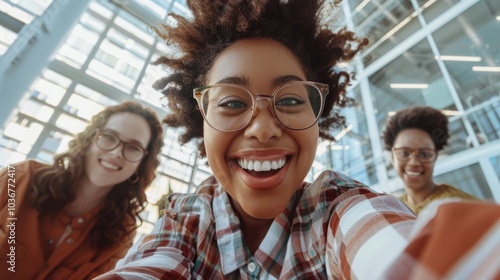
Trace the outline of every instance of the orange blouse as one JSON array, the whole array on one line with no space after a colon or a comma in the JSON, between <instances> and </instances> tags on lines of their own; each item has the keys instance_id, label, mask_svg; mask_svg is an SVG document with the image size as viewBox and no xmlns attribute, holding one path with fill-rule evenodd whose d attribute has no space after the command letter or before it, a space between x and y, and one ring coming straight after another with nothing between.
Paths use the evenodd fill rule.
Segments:
<instances>
[{"instance_id":1,"label":"orange blouse","mask_svg":"<svg viewBox=\"0 0 500 280\"><path fill-rule=\"evenodd\" d=\"M72 218L62 212L54 217L40 216L36 208L31 208L29 192L32 177L35 172L46 165L35 161L30 160L16 164L10 173L7 168L0 170L0 279L91 279L113 268L118 260L122 258L132 245L135 232L113 247L101 250L92 247L88 238L90 231L94 225L100 206L80 216Z\"/></svg>"}]
</instances>

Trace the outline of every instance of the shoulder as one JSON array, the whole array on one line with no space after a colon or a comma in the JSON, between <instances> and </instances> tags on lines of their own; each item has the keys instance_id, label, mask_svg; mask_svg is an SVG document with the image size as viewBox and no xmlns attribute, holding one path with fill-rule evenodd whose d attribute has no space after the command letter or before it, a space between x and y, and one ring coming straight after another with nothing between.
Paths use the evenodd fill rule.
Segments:
<instances>
[{"instance_id":1,"label":"shoulder","mask_svg":"<svg viewBox=\"0 0 500 280\"><path fill-rule=\"evenodd\" d=\"M439 189L444 190L453 190L462 191L457 188L447 184L439 184L438 187Z\"/></svg>"},{"instance_id":2,"label":"shoulder","mask_svg":"<svg viewBox=\"0 0 500 280\"><path fill-rule=\"evenodd\" d=\"M30 203L26 203L30 193L34 174L43 167L48 167L49 165L33 160L27 160L12 164L0 170L0 181L5 182L6 188L0 187L0 210L7 208L7 202L9 198L13 198L15 195L16 209L21 209ZM38 213L37 211L33 210L33 213ZM4 214L8 213L4 210ZM8 181L8 187L6 186ZM12 192L13 189L16 192Z\"/></svg>"},{"instance_id":3,"label":"shoulder","mask_svg":"<svg viewBox=\"0 0 500 280\"><path fill-rule=\"evenodd\" d=\"M445 195L449 197L469 198L477 199L477 198L470 194L452 186L447 184L441 184L437 186L441 194Z\"/></svg>"},{"instance_id":4,"label":"shoulder","mask_svg":"<svg viewBox=\"0 0 500 280\"><path fill-rule=\"evenodd\" d=\"M23 188L21 187L30 183L35 173L39 171L42 168L46 167L50 167L50 165L33 160L27 160L9 165L4 168L0 170L0 178L8 177L15 181L16 185L16 188Z\"/></svg>"},{"instance_id":5,"label":"shoulder","mask_svg":"<svg viewBox=\"0 0 500 280\"><path fill-rule=\"evenodd\" d=\"M218 186L217 182L213 176L211 176L200 184L196 193L189 194L181 193L176 193L172 194L167 197L166 213L175 215L179 214L187 214L200 216L205 215L208 213L212 213L212 201L216 190Z\"/></svg>"},{"instance_id":6,"label":"shoulder","mask_svg":"<svg viewBox=\"0 0 500 280\"><path fill-rule=\"evenodd\" d=\"M313 206L320 212L331 211L340 203L351 197L360 195L367 196L373 196L375 193L362 183L351 178L339 172L331 171L324 171L310 184L305 184L300 200L307 202L301 204Z\"/></svg>"},{"instance_id":7,"label":"shoulder","mask_svg":"<svg viewBox=\"0 0 500 280\"><path fill-rule=\"evenodd\" d=\"M197 213L211 207L212 196L207 194L202 194L196 193L192 194L178 193L173 193L167 197L167 204L166 210L173 210L177 212L184 212Z\"/></svg>"},{"instance_id":8,"label":"shoulder","mask_svg":"<svg viewBox=\"0 0 500 280\"><path fill-rule=\"evenodd\" d=\"M8 166L12 167L11 168L11 170L15 170L15 173L31 174L32 174L45 167L49 167L51 165L34 160L25 160Z\"/></svg>"},{"instance_id":9,"label":"shoulder","mask_svg":"<svg viewBox=\"0 0 500 280\"><path fill-rule=\"evenodd\" d=\"M313 183L311 183L309 187L317 186L315 188L319 188L320 192L327 192L334 191L340 194L352 190L361 189L359 188L366 189L370 189L366 185L343 174L344 173L328 170L323 172L315 179Z\"/></svg>"},{"instance_id":10,"label":"shoulder","mask_svg":"<svg viewBox=\"0 0 500 280\"><path fill-rule=\"evenodd\" d=\"M407 193L405 193L400 196L398 198L405 202L409 202Z\"/></svg>"},{"instance_id":11,"label":"shoulder","mask_svg":"<svg viewBox=\"0 0 500 280\"><path fill-rule=\"evenodd\" d=\"M217 195L212 192L212 188L210 186L208 189L204 189L202 193L193 193L189 194L183 193L175 193L168 196L166 202L165 213L156 224L153 232L152 239L156 240L152 244L158 241L164 246L177 248L183 251L185 256L191 255L191 249L194 248L191 242L197 243L199 238L204 236L213 229L214 218L212 204L213 198ZM168 235L162 234L168 231ZM187 248L185 244L191 244ZM161 239L161 242L157 240Z\"/></svg>"}]
</instances>

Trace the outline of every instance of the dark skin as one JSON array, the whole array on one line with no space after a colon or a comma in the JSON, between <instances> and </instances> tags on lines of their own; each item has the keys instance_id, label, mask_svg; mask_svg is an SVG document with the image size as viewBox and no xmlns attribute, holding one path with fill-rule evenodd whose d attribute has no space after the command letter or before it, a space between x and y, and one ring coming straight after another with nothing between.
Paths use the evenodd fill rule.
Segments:
<instances>
[{"instance_id":1,"label":"dark skin","mask_svg":"<svg viewBox=\"0 0 500 280\"><path fill-rule=\"evenodd\" d=\"M251 253L253 255L256 251L266 235L270 227L273 222L273 219L261 219L255 218L245 213L239 204L235 200L231 199L231 202L233 207L240 218L241 228L245 242Z\"/></svg>"}]
</instances>

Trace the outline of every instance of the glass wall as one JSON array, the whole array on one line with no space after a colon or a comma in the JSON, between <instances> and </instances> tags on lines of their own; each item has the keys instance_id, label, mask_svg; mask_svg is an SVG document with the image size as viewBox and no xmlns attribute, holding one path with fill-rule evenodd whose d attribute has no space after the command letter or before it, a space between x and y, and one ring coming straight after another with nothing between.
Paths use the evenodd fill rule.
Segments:
<instances>
[{"instance_id":1,"label":"glass wall","mask_svg":"<svg viewBox=\"0 0 500 280\"><path fill-rule=\"evenodd\" d=\"M125 10L113 4L113 1L97 0L91 2L60 48L55 53L54 58L32 84L26 93L3 131L0 143L0 167L29 158L33 158L50 164L55 154L65 151L74 135L84 129L91 117L106 107L127 99L136 100L154 108L160 118L164 117L166 108L162 108L160 100L161 94L150 87L154 81L167 74L164 70L150 64L163 53L170 52L158 39L150 27L151 22L159 22L166 18L169 10L175 9L178 14L186 11L184 1L143 1L132 4ZM177 141L180 132L166 127L163 147L160 157L160 165L157 171L157 178L147 190L149 205L145 212L141 214L145 222L139 230L138 238L150 231L152 225L158 218L158 209L155 204L160 201L158 205L164 205L164 195L170 192L194 192L197 184L211 175L203 160L198 159L195 145L191 144L180 147ZM44 9L38 10L31 6L29 11L24 5L2 1L2 12L7 13L6 4L13 6L9 11L21 10L26 13L31 12L32 17L43 13ZM0 35L1 49L6 50L15 38L16 32L8 30ZM45 9L50 5L50 1L39 1L45 3ZM23 26L30 21L22 17ZM12 16L20 13L11 12ZM34 1L20 1L25 3Z\"/></svg>"},{"instance_id":2,"label":"glass wall","mask_svg":"<svg viewBox=\"0 0 500 280\"><path fill-rule=\"evenodd\" d=\"M347 157L341 151L327 152L332 154L330 160L321 160L321 167L340 170L376 189L396 194L404 187L390 164L389 152L382 152L383 156L378 156L384 149L380 137L386 122L395 111L414 105L430 106L440 110L449 117L450 142L440 154L437 162L435 175L437 181L452 184L481 198L500 200L497 159L500 155L500 84L500 37L496 35L500 29L500 2L493 0L454 0L450 1L422 0L401 1L397 0L357 0L343 2L346 25L360 36L370 39L370 44L361 54L357 63L352 63L358 78L353 84L351 91L357 102L358 117L348 116L360 124L345 135L339 142L343 147L350 147L348 164L343 160ZM362 158L363 164L348 168L356 160L355 154ZM351 149L357 145L361 147L361 154ZM363 117L369 128L363 130ZM453 169L453 162L459 163Z\"/></svg>"},{"instance_id":3,"label":"glass wall","mask_svg":"<svg viewBox=\"0 0 500 280\"><path fill-rule=\"evenodd\" d=\"M479 165L480 164L474 164L440 175L435 177L435 183L445 183L451 185L460 189L480 199L492 200L492 195L491 190L486 186L488 185L483 173Z\"/></svg>"}]
</instances>

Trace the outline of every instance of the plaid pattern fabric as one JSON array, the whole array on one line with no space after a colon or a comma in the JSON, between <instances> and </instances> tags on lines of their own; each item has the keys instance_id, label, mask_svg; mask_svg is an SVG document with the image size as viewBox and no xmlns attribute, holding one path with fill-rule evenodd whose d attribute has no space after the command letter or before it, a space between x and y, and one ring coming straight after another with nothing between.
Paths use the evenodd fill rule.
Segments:
<instances>
[{"instance_id":1,"label":"plaid pattern fabric","mask_svg":"<svg viewBox=\"0 0 500 280\"><path fill-rule=\"evenodd\" d=\"M499 276L500 258L496 258L500 252L499 238L500 226L500 207L494 204L470 204L456 202L428 209L446 209L440 214L429 212L416 219L414 215L398 198L373 192L360 183L334 172L325 172L311 184L304 183L292 198L289 205L274 221L259 248L252 257L245 245L237 216L233 211L227 194L214 178L210 178L202 184L203 188L196 194L175 194L170 197L169 208L166 215L159 220L151 234L146 237L136 252L131 252L117 264L116 269L96 279L413 279L437 279L452 276L464 279L469 275L480 278ZM454 218L456 208L478 211L483 218L468 242L450 243L446 237L468 225L458 224L463 218ZM452 264L464 262L471 267L471 260L460 256L465 256L483 265L482 269L463 269ZM447 263L437 265L436 258ZM454 247L450 252L442 250Z\"/></svg>"}]
</instances>

